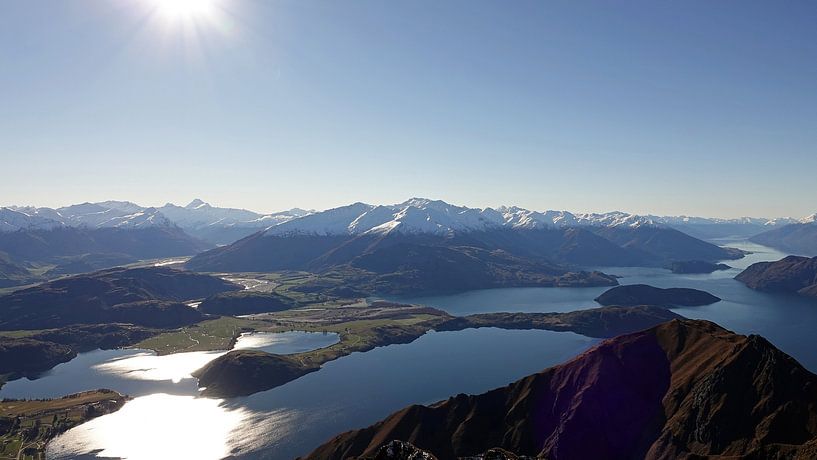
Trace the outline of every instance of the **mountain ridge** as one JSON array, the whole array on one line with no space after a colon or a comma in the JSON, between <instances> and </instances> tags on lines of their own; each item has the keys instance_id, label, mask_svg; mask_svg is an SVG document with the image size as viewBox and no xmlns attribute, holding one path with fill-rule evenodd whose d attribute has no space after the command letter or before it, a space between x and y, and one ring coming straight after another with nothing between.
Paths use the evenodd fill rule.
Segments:
<instances>
[{"instance_id":1,"label":"mountain ridge","mask_svg":"<svg viewBox=\"0 0 817 460\"><path fill-rule=\"evenodd\" d=\"M722 237L737 234L749 236L789 224L809 222L809 218L798 219L786 218L771 219L746 217L733 219L675 216L641 215L619 211L600 213L576 213L568 211L534 211L515 206L502 206L495 208L470 208L425 198L412 198L398 204L390 205L352 204L359 209L358 218L367 213L366 220L349 219L345 226L354 233L400 231L446 231L445 223L436 222L423 226L425 216L454 218L447 224L458 231L467 228L478 230L496 226L533 229L547 227L587 226L606 227L657 225L675 228L700 238ZM158 213L193 235L217 244L230 243L254 232L283 225L272 232L300 231L308 233L314 230L287 223L314 214L321 214L346 208L334 208L319 212L297 208L273 213L259 213L244 209L215 207L197 197L184 207L169 203L157 208L141 206L132 202L112 200L94 203L83 203L54 209L29 206L11 206L0 209L0 232L47 225L94 226L116 226L118 219L143 213ZM4 210L23 214L14 218L2 215ZM425 209L425 215L418 217L415 209ZM397 216L407 210L409 215ZM19 222L27 217L31 222ZM319 228L316 232L320 233L326 228Z\"/></svg>"}]
</instances>

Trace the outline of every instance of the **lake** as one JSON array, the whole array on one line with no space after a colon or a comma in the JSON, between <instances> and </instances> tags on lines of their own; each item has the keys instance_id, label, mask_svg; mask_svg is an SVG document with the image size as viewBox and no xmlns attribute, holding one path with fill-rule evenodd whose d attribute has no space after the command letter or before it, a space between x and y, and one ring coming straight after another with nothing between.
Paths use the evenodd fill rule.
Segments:
<instances>
[{"instance_id":1,"label":"lake","mask_svg":"<svg viewBox=\"0 0 817 460\"><path fill-rule=\"evenodd\" d=\"M224 457L289 459L306 453L339 432L366 426L407 405L429 403L460 393L480 393L569 359L599 341L571 333L546 331L507 331L489 328L451 332L432 332L409 344L393 345L351 355L325 364L322 369L282 386L247 397L224 400L197 397L195 382L188 373L223 352L178 354L160 358L142 350L95 351L58 366L38 381L18 380L3 387L0 396L29 397L56 396L87 388L108 387L137 397L118 412L91 421L60 436L49 445L48 458L61 459L94 456L136 459L165 457L215 459ZM706 290L725 300L709 306L675 309L684 316L711 320L737 332L761 334L813 371L817 369L817 355L812 327L817 326L817 303L802 298L764 294L749 289L732 278L752 262L781 259L785 254L754 244L736 242L728 245L754 252L742 260L726 262L735 268L706 275L677 275L663 269L598 267L602 271L621 276L621 284L645 283L660 287L688 287ZM434 306L458 315L494 311L568 311L599 306L592 300L607 288L524 288L483 290L445 296L391 299ZM277 354L327 346L334 337L320 339L317 334L290 333L290 337L273 334L243 336L236 346L265 348Z\"/></svg>"},{"instance_id":2,"label":"lake","mask_svg":"<svg viewBox=\"0 0 817 460\"><path fill-rule=\"evenodd\" d=\"M751 264L762 261L778 260L788 255L770 248L747 242L730 242L728 246L752 252L743 259L723 262L734 268L709 274L678 275L661 268L621 267L595 267L599 271L620 276L620 284L647 284L662 288L681 287L700 289L720 297L723 301L702 307L676 308L675 312L689 318L710 320L738 333L762 335L813 372L817 372L817 349L814 338L817 325L817 301L796 296L762 293L748 288L733 278ZM609 288L514 288L473 291L445 296L391 299L411 303L431 305L457 315L491 312L512 311L538 312L557 311L561 312L600 307L592 300Z\"/></svg>"}]
</instances>

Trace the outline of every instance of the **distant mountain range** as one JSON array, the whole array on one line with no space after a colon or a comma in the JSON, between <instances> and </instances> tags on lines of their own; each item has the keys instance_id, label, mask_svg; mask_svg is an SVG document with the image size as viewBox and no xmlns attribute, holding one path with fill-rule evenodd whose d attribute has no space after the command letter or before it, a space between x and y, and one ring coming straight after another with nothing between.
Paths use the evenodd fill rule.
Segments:
<instances>
[{"instance_id":1,"label":"distant mountain range","mask_svg":"<svg viewBox=\"0 0 817 460\"><path fill-rule=\"evenodd\" d=\"M195 258L188 266L200 270L265 270L288 269L323 270L341 265L376 271L387 265L401 272L427 270L434 257L442 257L455 264L504 266L513 258L546 263L546 270L533 270L537 280L543 272L553 276L566 270L552 270L554 264L578 267L607 266L653 266L686 260L714 261L739 257L738 252L726 250L697 239L740 235L747 237L769 229L784 230L793 226L810 226L791 219L712 219L688 217L641 216L622 212L598 213L572 213L565 211L532 211L516 207L472 208L452 205L443 201L415 198L396 205L353 204L320 212L295 208L280 213L260 214L248 210L216 207L197 199L185 206L144 207L124 200L77 204L56 209L18 206L0 208L0 252L4 253L0 276L0 285L24 284L38 278L24 275L30 264L56 264L49 275L77 273L145 259L197 254L218 244L223 247ZM509 273L504 268L490 276L504 285ZM397 257L413 262L394 268ZM484 270L463 269L471 275Z\"/></svg>"},{"instance_id":2,"label":"distant mountain range","mask_svg":"<svg viewBox=\"0 0 817 460\"><path fill-rule=\"evenodd\" d=\"M147 259L193 255L219 244L226 244L273 225L310 213L297 209L282 213L263 215L244 210L213 207L197 199L184 207L168 204L159 208L145 207L126 201L110 201L72 205L60 208L12 207L0 208L0 288L34 283L54 276L88 272ZM56 265L44 273L38 267Z\"/></svg>"},{"instance_id":3,"label":"distant mountain range","mask_svg":"<svg viewBox=\"0 0 817 460\"><path fill-rule=\"evenodd\" d=\"M277 225L267 230L267 234L277 235L294 233L320 235L383 233L394 232L443 234L458 231L483 231L504 228L533 230L546 228L595 227L617 228L622 227L659 226L675 228L697 237L710 238L733 236L747 236L799 221L790 218L776 219L745 218L737 219L717 219L694 217L665 217L648 215L644 216L615 211L607 213L573 213L565 211L532 211L517 207L473 208L452 205L443 201L418 198L414 198L395 205L374 205L358 203L317 213Z\"/></svg>"},{"instance_id":4,"label":"distant mountain range","mask_svg":"<svg viewBox=\"0 0 817 460\"><path fill-rule=\"evenodd\" d=\"M432 294L499 287L562 286L609 286L617 284L614 277L597 272L595 266L664 266L673 261L689 258L711 261L743 257L742 251L722 247L697 239L672 228L647 224L556 226L517 211L480 210L454 206L439 201L411 200L398 206L373 206L360 203L315 213L274 226L233 243L198 254L185 264L188 269L206 272L264 272L284 270L298 270L321 274L321 279L297 289L326 290L329 285L371 295ZM333 280L344 280L339 285Z\"/></svg>"},{"instance_id":5,"label":"distant mountain range","mask_svg":"<svg viewBox=\"0 0 817 460\"><path fill-rule=\"evenodd\" d=\"M739 336L707 321L674 320L643 331L610 339L568 362L480 395L458 395L430 406L412 405L369 427L340 434L312 452L304 459L428 459L483 458L502 459L531 458L552 459L801 458L814 458L817 453L817 377L760 336ZM393 440L405 441L412 445L393 444Z\"/></svg>"},{"instance_id":6,"label":"distant mountain range","mask_svg":"<svg viewBox=\"0 0 817 460\"><path fill-rule=\"evenodd\" d=\"M26 206L0 207L0 233L24 229L48 229L67 226L95 228L115 227L124 228L176 225L193 236L214 244L228 244L258 231L273 227L270 232L275 234L293 232L312 234L377 233L392 231L407 233L444 233L449 231L482 230L501 228L532 229L586 226L601 227L634 227L649 225L675 228L698 238L747 237L790 224L812 222L817 216L803 219L783 218L772 219L756 218L723 219L681 216L639 215L617 211L605 213L573 213L566 211L533 211L517 207L473 208L452 205L442 201L419 198L413 198L397 205L374 205L359 203L318 213L298 208L275 213L263 214L243 209L215 207L197 198L184 207L169 203L161 207L145 207L126 201L110 201L78 204L55 209ZM311 214L317 215L308 219L300 219Z\"/></svg>"},{"instance_id":7,"label":"distant mountain range","mask_svg":"<svg viewBox=\"0 0 817 460\"><path fill-rule=\"evenodd\" d=\"M12 206L0 209L0 232L11 232L21 230L45 230L68 227L94 228L122 228L129 229L176 226L193 236L213 244L226 244L268 227L308 214L310 211L298 209L272 214L261 214L241 209L217 208L197 199L183 207L169 203L161 207L143 207L131 202L121 201L110 201L78 204L55 209L49 208L25 207Z\"/></svg>"}]
</instances>

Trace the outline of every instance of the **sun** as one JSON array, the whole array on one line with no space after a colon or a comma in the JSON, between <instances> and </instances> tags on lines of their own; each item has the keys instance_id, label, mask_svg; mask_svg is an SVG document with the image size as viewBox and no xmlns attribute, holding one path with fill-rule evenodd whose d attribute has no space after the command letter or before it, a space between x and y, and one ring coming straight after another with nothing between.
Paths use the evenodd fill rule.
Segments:
<instances>
[{"instance_id":1,"label":"sun","mask_svg":"<svg viewBox=\"0 0 817 460\"><path fill-rule=\"evenodd\" d=\"M190 20L205 19L212 16L217 8L217 0L149 0L153 5L158 13L168 20Z\"/></svg>"}]
</instances>

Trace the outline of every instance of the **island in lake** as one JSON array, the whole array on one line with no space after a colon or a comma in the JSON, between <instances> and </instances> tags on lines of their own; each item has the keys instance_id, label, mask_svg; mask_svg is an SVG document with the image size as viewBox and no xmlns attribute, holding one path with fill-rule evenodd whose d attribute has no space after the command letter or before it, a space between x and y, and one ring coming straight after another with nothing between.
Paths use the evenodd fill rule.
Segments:
<instances>
[{"instance_id":1,"label":"island in lake","mask_svg":"<svg viewBox=\"0 0 817 460\"><path fill-rule=\"evenodd\" d=\"M614 305L621 306L652 305L669 306L701 306L719 302L720 298L704 291L686 288L668 288L664 289L642 284L634 284L615 287L608 290L594 300L604 306Z\"/></svg>"},{"instance_id":2,"label":"island in lake","mask_svg":"<svg viewBox=\"0 0 817 460\"><path fill-rule=\"evenodd\" d=\"M674 273L679 274L708 274L717 271L729 270L731 267L725 264L699 260L693 260L691 261L677 261L673 262L669 265L669 269Z\"/></svg>"}]
</instances>

